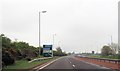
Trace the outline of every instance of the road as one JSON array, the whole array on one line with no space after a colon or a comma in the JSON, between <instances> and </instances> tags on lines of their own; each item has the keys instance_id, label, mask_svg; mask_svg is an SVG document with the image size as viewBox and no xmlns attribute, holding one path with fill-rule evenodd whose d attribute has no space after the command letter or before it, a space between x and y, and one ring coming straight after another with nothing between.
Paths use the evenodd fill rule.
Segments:
<instances>
[{"instance_id":1,"label":"road","mask_svg":"<svg viewBox=\"0 0 120 71\"><path fill-rule=\"evenodd\" d=\"M64 57L63 57L52 63L44 68L45 70L49 70L54 69L55 70L56 69L57 70L62 69L66 70L69 69L69 71L74 70L72 71L77 70L83 70L81 69L86 70L91 71L89 70L94 71L111 71L113 70L108 70L108 68L103 67L93 64L82 61L78 60L73 56L66 56Z\"/></svg>"}]
</instances>

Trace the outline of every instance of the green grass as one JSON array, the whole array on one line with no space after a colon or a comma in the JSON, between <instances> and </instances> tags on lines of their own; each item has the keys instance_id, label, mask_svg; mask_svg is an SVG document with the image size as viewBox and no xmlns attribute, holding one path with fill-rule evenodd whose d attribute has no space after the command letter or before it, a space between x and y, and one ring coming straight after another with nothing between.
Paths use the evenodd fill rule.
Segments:
<instances>
[{"instance_id":1,"label":"green grass","mask_svg":"<svg viewBox=\"0 0 120 71\"><path fill-rule=\"evenodd\" d=\"M89 57L99 58L103 58L114 59L120 59L120 57L118 56L107 56L95 55L90 55Z\"/></svg>"},{"instance_id":2,"label":"green grass","mask_svg":"<svg viewBox=\"0 0 120 71\"><path fill-rule=\"evenodd\" d=\"M45 57L43 55L39 55L39 56L33 58L31 59L42 58Z\"/></svg>"},{"instance_id":3,"label":"green grass","mask_svg":"<svg viewBox=\"0 0 120 71\"><path fill-rule=\"evenodd\" d=\"M105 58L114 59L120 59L120 57L116 56L101 56L101 58Z\"/></svg>"},{"instance_id":4,"label":"green grass","mask_svg":"<svg viewBox=\"0 0 120 71\"><path fill-rule=\"evenodd\" d=\"M6 69L2 71L6 71L12 69L30 69L34 67L49 61L55 59L59 57L55 57L53 58L41 61L35 61L30 63L29 64L27 60L23 59L15 62L15 64L7 66L3 69Z\"/></svg>"}]
</instances>

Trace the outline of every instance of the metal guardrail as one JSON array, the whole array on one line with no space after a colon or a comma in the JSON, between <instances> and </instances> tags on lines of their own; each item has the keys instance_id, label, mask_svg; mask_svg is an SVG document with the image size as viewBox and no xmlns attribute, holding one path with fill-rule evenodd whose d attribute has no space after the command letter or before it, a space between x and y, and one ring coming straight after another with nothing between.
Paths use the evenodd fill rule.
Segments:
<instances>
[{"instance_id":1,"label":"metal guardrail","mask_svg":"<svg viewBox=\"0 0 120 71\"><path fill-rule=\"evenodd\" d=\"M27 63L30 63L36 61L40 61L52 58L53 57L45 57L43 58L37 58L32 60Z\"/></svg>"},{"instance_id":2,"label":"metal guardrail","mask_svg":"<svg viewBox=\"0 0 120 71\"><path fill-rule=\"evenodd\" d=\"M90 60L94 60L106 62L118 64L120 64L120 60L118 59L111 59L103 58L99 58L87 57L83 57L77 56L75 57L86 58Z\"/></svg>"}]
</instances>

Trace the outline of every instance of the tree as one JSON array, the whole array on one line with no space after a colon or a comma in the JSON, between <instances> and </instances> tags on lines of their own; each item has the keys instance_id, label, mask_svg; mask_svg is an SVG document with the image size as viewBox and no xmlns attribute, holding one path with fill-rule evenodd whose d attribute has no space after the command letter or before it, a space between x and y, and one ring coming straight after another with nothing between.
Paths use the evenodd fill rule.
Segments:
<instances>
[{"instance_id":1,"label":"tree","mask_svg":"<svg viewBox=\"0 0 120 71\"><path fill-rule=\"evenodd\" d=\"M59 47L55 49L58 51L53 51L53 55L56 56L64 56L68 55L64 52L61 51L63 50Z\"/></svg>"},{"instance_id":2,"label":"tree","mask_svg":"<svg viewBox=\"0 0 120 71\"><path fill-rule=\"evenodd\" d=\"M11 47L12 46L17 49L24 49L29 48L29 44L25 42L21 41L19 42L15 42L11 43Z\"/></svg>"},{"instance_id":3,"label":"tree","mask_svg":"<svg viewBox=\"0 0 120 71\"><path fill-rule=\"evenodd\" d=\"M103 46L102 51L101 52L103 56L113 55L112 54L112 48L111 50L110 46L105 46L107 45Z\"/></svg>"},{"instance_id":4,"label":"tree","mask_svg":"<svg viewBox=\"0 0 120 71\"><path fill-rule=\"evenodd\" d=\"M116 43L110 43L112 44L108 44L111 48L115 54L117 54L119 50L119 46L118 48L119 45Z\"/></svg>"},{"instance_id":5,"label":"tree","mask_svg":"<svg viewBox=\"0 0 120 71\"><path fill-rule=\"evenodd\" d=\"M10 51L11 45L11 40L8 38L3 34L1 34L0 37L0 43L3 43L1 44L2 46L2 63L5 65L13 64L15 61L13 57L13 56Z\"/></svg>"},{"instance_id":6,"label":"tree","mask_svg":"<svg viewBox=\"0 0 120 71\"><path fill-rule=\"evenodd\" d=\"M11 40L8 38L3 34L0 35L0 36L2 39L2 46L6 48L10 48L11 46Z\"/></svg>"},{"instance_id":7,"label":"tree","mask_svg":"<svg viewBox=\"0 0 120 71\"><path fill-rule=\"evenodd\" d=\"M57 50L57 51L62 53L62 49L59 47L55 49Z\"/></svg>"},{"instance_id":8,"label":"tree","mask_svg":"<svg viewBox=\"0 0 120 71\"><path fill-rule=\"evenodd\" d=\"M3 49L2 52L2 61L4 65L7 65L15 63L15 61L13 57L10 52L5 49Z\"/></svg>"},{"instance_id":9,"label":"tree","mask_svg":"<svg viewBox=\"0 0 120 71\"><path fill-rule=\"evenodd\" d=\"M120 57L120 45L118 45L118 54Z\"/></svg>"},{"instance_id":10,"label":"tree","mask_svg":"<svg viewBox=\"0 0 120 71\"><path fill-rule=\"evenodd\" d=\"M25 42L21 41L20 42L14 41L13 41L9 38L7 37L3 34L1 34L0 37L0 44L1 42L0 46L2 46L2 48L1 47L0 52L2 50L2 63L5 65L7 65L15 63L15 59L16 60L28 57L33 58L33 57L37 57L39 49L38 51L38 48L37 48L33 46L29 46L29 44Z\"/></svg>"}]
</instances>

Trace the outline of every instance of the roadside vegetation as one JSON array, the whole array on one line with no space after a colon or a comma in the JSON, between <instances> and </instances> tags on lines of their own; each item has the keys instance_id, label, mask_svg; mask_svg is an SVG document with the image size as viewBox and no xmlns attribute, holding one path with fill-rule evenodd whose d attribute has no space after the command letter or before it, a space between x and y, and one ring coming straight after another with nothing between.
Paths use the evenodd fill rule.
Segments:
<instances>
[{"instance_id":1,"label":"roadside vegetation","mask_svg":"<svg viewBox=\"0 0 120 71\"><path fill-rule=\"evenodd\" d=\"M114 47L111 45L106 45L102 47L101 52L101 53L94 54L90 53L83 53L83 55L90 57L97 58L101 58L114 59L120 59L120 48L117 44L116 47L114 43Z\"/></svg>"},{"instance_id":2,"label":"roadside vegetation","mask_svg":"<svg viewBox=\"0 0 120 71\"><path fill-rule=\"evenodd\" d=\"M120 59L120 56L116 55L118 54L114 55L104 56L96 54L92 54L87 56L90 56L88 57L96 58L100 58L113 59Z\"/></svg>"},{"instance_id":3,"label":"roadside vegetation","mask_svg":"<svg viewBox=\"0 0 120 71\"><path fill-rule=\"evenodd\" d=\"M0 37L0 42L2 42L2 65L3 69L5 68L6 70L6 68L8 69L15 68L13 69L17 68L21 69L22 68L30 68L34 66L35 65L40 64L44 62L49 61L47 60L38 62L38 61L30 63L27 62L30 61L33 59L38 58L42 58L43 56L43 48L41 47L36 47L29 45L29 43L22 41L13 41L9 38L7 37L3 34L1 34ZM63 56L67 55L66 53L62 52L62 50L59 46L59 49L54 50L54 54L52 55L57 56ZM40 55L39 52L39 48L40 50Z\"/></svg>"},{"instance_id":4,"label":"roadside vegetation","mask_svg":"<svg viewBox=\"0 0 120 71\"><path fill-rule=\"evenodd\" d=\"M120 59L120 49L119 45L114 45L114 43L110 44L112 45L107 45L103 46L103 48L101 50L101 56L99 57L103 58L116 59Z\"/></svg>"},{"instance_id":5,"label":"roadside vegetation","mask_svg":"<svg viewBox=\"0 0 120 71\"><path fill-rule=\"evenodd\" d=\"M4 67L3 71L15 70L14 71L25 69L31 69L37 66L47 62L55 59L59 57L55 57L53 58L52 58L40 61L40 60L32 62L29 63L28 61L24 59L18 60L17 60L15 64L9 65L5 67Z\"/></svg>"}]
</instances>

